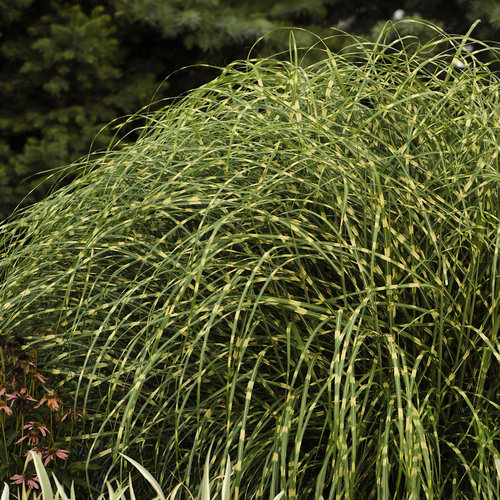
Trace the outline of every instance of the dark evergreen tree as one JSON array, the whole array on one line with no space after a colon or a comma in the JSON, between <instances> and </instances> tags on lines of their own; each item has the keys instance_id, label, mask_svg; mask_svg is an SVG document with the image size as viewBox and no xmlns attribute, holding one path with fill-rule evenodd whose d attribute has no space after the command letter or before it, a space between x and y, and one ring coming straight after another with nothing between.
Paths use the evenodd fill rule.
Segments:
<instances>
[{"instance_id":1,"label":"dark evergreen tree","mask_svg":"<svg viewBox=\"0 0 500 500\"><path fill-rule=\"evenodd\" d=\"M131 65L126 73L123 68L127 54L119 46L116 28L111 17L102 6L96 6L86 13L79 5L62 1L36 2L29 0L1 0L0 5L0 30L2 34L0 50L0 218L7 215L47 174L36 175L72 161L89 150L89 146L103 125L116 117L137 109L150 98L156 87L156 78L153 72L139 72ZM97 138L95 146L100 148L109 142L110 130ZM50 185L47 181L37 192L27 197L26 202L32 201L45 192Z\"/></svg>"},{"instance_id":2,"label":"dark evergreen tree","mask_svg":"<svg viewBox=\"0 0 500 500\"><path fill-rule=\"evenodd\" d=\"M216 76L216 69L189 68L176 73L164 83L166 77L180 68L200 63L222 67L236 58L244 58L256 40L279 26L301 26L321 36L331 35L334 27L361 34L376 30L400 8L408 16L429 18L450 32L464 33L478 15L483 21L474 34L489 39L500 39L500 18L498 1L484 0L391 0L385 2L325 0L93 0L74 2L59 0L0 0L0 220L8 216L17 205L33 202L46 194L55 179L46 173L74 161L90 151L106 147L115 131L111 127L103 128L109 121L136 111L155 98L175 96ZM276 30L254 48L254 55L267 55L286 47L289 38L286 30ZM313 36L298 32L298 43L304 45L315 41Z\"/></svg>"}]
</instances>

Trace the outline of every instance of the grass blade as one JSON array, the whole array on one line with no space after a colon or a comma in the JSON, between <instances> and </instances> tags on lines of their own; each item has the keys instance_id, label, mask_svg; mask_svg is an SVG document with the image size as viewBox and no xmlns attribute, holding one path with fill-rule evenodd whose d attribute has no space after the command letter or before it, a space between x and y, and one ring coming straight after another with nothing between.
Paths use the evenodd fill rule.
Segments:
<instances>
[{"instance_id":1,"label":"grass blade","mask_svg":"<svg viewBox=\"0 0 500 500\"><path fill-rule=\"evenodd\" d=\"M156 492L160 500L165 500L163 492L160 485L146 469L140 464L131 458L121 453L120 454L121 456L133 464L152 486Z\"/></svg>"}]
</instances>

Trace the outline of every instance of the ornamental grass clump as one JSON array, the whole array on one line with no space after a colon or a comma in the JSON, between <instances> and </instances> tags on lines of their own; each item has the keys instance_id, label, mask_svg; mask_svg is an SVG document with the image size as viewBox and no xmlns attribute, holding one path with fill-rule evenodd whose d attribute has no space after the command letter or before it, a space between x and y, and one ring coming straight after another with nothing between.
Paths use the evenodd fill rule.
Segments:
<instances>
[{"instance_id":1,"label":"ornamental grass clump","mask_svg":"<svg viewBox=\"0 0 500 500\"><path fill-rule=\"evenodd\" d=\"M97 492L106 479L132 476L137 493L142 480L120 455L131 456L154 476L166 492L182 482L188 489L200 484L207 455L213 477L223 477L228 455L232 458L231 496L239 499L271 498L283 490L286 498L498 498L500 493L500 419L499 394L500 262L499 79L483 61L483 54L498 55L497 49L466 37L450 37L436 29L436 40L420 47L415 39L370 43L356 40L338 55L324 49L323 60L309 66L301 64L300 51L290 48L290 58L251 59L228 65L218 78L151 116L135 144L87 161L79 178L1 227L0 329L10 337L38 327L28 340L44 355L46 372L76 382L74 404L93 416L72 440L86 446L86 453L68 458L83 468L90 492Z\"/></svg>"}]
</instances>

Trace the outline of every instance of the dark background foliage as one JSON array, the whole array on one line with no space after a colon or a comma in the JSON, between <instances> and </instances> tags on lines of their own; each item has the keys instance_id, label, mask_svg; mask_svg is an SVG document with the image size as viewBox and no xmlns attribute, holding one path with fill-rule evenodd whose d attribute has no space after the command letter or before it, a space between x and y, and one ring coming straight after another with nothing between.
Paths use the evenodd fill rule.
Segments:
<instances>
[{"instance_id":1,"label":"dark background foliage","mask_svg":"<svg viewBox=\"0 0 500 500\"><path fill-rule=\"evenodd\" d=\"M57 177L57 169L73 162L90 152L105 148L113 138L116 126L124 121L123 117L161 98L176 96L217 76L218 70L212 66L223 66L235 59L245 57L255 41L278 26L304 27L321 36L332 35L332 27L373 37L398 8L404 10L406 18L427 18L452 33L465 33L475 19L481 18L482 22L473 35L483 40L500 40L500 2L487 0L391 0L380 2L369 0L283 0L92 0L69 2L62 0L0 0L0 221L10 215L17 206L25 206L40 199L49 192ZM255 49L254 55L266 55L284 48L288 38L286 31L276 31ZM183 67L201 63L208 66L175 71ZM121 134L132 131L130 127L122 127Z\"/></svg>"}]
</instances>

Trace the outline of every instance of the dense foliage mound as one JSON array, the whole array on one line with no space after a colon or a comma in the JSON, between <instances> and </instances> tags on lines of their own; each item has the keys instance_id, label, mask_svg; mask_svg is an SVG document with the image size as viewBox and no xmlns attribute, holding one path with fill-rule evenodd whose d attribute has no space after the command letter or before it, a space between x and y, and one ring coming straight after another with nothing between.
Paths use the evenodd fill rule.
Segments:
<instances>
[{"instance_id":1,"label":"dense foliage mound","mask_svg":"<svg viewBox=\"0 0 500 500\"><path fill-rule=\"evenodd\" d=\"M262 59L233 63L217 79L154 115L134 145L89 162L80 178L3 226L0 297L0 329L8 336L27 336L46 372L60 375L62 387L73 387L76 407L90 414L76 429L70 461L84 460L91 486L99 485L105 475L128 474L118 451L139 460L167 491L180 481L196 486L210 449L212 476L223 473L228 454L235 465L231 485L242 498L267 498L284 488L288 498L499 498L499 392L500 263L499 80L480 60L482 47L473 55L463 49L466 39L448 37L422 47L399 40L390 45L358 43L339 56L326 52L321 62L303 68L292 47L290 60Z\"/></svg>"}]
</instances>

